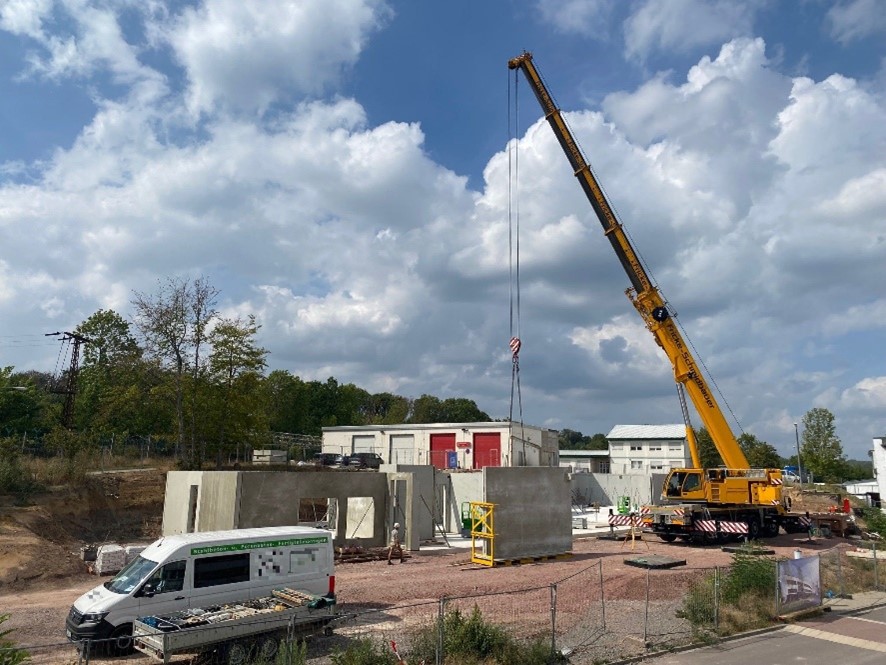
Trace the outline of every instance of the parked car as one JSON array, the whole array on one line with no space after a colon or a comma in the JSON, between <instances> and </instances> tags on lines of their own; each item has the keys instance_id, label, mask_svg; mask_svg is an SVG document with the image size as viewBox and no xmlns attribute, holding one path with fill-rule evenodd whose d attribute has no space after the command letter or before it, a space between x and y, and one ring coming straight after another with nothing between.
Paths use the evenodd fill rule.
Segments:
<instances>
[{"instance_id":1,"label":"parked car","mask_svg":"<svg viewBox=\"0 0 886 665\"><path fill-rule=\"evenodd\" d=\"M352 467L361 468L378 469L384 461L382 457L376 453L366 452L359 452L351 454L350 458L350 464Z\"/></svg>"},{"instance_id":2,"label":"parked car","mask_svg":"<svg viewBox=\"0 0 886 665\"><path fill-rule=\"evenodd\" d=\"M313 458L314 464L318 466L333 466L337 464L336 458L341 456L334 453L324 453L316 453Z\"/></svg>"},{"instance_id":3,"label":"parked car","mask_svg":"<svg viewBox=\"0 0 886 665\"><path fill-rule=\"evenodd\" d=\"M345 467L349 467L351 464L351 460L349 456L341 454L337 454L333 463L334 466Z\"/></svg>"}]
</instances>

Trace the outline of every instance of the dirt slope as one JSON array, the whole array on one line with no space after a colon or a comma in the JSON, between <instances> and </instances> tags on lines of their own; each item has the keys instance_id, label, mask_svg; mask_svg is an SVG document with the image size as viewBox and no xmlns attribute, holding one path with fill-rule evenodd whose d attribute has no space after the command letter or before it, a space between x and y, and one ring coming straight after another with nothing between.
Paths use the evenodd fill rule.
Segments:
<instances>
[{"instance_id":1,"label":"dirt slope","mask_svg":"<svg viewBox=\"0 0 886 665\"><path fill-rule=\"evenodd\" d=\"M80 557L80 546L105 542L149 542L159 537L165 484L165 472L151 469L89 475L84 486L75 488L60 487L30 498L28 506L17 506L12 497L0 496L0 594L59 581L64 578L86 574L88 569Z\"/></svg>"}]
</instances>

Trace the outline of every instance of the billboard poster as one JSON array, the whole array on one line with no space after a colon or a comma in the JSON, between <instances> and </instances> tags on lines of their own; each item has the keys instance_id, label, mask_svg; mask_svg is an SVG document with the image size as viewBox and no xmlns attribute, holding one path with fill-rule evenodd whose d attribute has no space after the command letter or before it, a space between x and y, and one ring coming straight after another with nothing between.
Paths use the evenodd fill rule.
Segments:
<instances>
[{"instance_id":1,"label":"billboard poster","mask_svg":"<svg viewBox=\"0 0 886 665\"><path fill-rule=\"evenodd\" d=\"M818 554L814 556L777 561L778 577L778 613L788 613L810 608L821 606L820 561Z\"/></svg>"}]
</instances>

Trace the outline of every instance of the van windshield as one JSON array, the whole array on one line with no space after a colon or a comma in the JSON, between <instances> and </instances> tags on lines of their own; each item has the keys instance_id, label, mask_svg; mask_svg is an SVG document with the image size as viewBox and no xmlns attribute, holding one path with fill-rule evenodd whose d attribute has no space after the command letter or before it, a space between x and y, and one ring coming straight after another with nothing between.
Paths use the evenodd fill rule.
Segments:
<instances>
[{"instance_id":1,"label":"van windshield","mask_svg":"<svg viewBox=\"0 0 886 665\"><path fill-rule=\"evenodd\" d=\"M131 593L136 587L140 585L149 574L158 566L157 562L145 558L139 555L126 566L114 577L110 581L105 582L103 586L114 593L125 594Z\"/></svg>"}]
</instances>

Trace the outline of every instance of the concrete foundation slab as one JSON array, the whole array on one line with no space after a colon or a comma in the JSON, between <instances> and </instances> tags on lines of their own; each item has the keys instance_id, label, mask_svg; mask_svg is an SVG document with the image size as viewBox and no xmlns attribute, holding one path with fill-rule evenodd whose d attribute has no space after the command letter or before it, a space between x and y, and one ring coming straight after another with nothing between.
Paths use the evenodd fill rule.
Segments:
<instances>
[{"instance_id":1,"label":"concrete foundation slab","mask_svg":"<svg viewBox=\"0 0 886 665\"><path fill-rule=\"evenodd\" d=\"M625 565L643 568L654 569L666 569L686 565L686 560L662 555L655 555L651 554L649 555L634 557L624 559Z\"/></svg>"}]
</instances>

